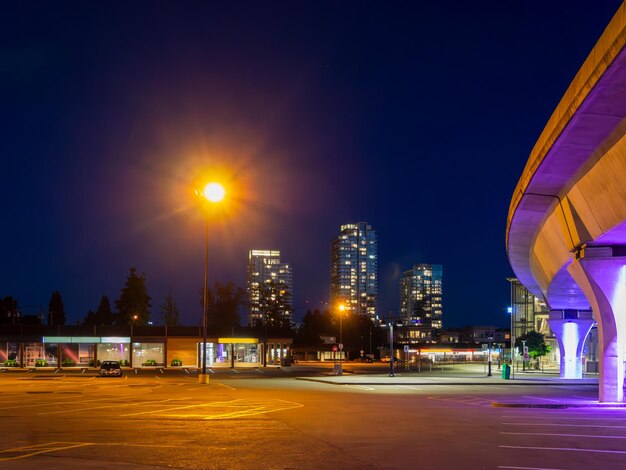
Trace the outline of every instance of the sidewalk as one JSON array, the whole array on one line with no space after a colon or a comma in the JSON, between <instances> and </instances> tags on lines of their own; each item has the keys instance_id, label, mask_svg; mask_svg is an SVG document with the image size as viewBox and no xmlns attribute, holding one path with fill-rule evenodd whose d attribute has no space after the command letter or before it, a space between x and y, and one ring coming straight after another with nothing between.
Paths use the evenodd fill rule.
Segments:
<instances>
[{"instance_id":1,"label":"sidewalk","mask_svg":"<svg viewBox=\"0 0 626 470\"><path fill-rule=\"evenodd\" d=\"M516 373L514 379L502 379L500 375L493 375L489 378L483 374L476 374L460 372L455 373L437 372L397 372L393 378L388 374L354 374L344 370L344 374L340 376L329 375L322 377L297 377L297 380L301 380L325 383L333 385L477 385L481 386L490 385L514 385L561 386L582 385L597 386L598 382L597 377L587 377L580 379L561 379L558 374L548 374Z\"/></svg>"}]
</instances>

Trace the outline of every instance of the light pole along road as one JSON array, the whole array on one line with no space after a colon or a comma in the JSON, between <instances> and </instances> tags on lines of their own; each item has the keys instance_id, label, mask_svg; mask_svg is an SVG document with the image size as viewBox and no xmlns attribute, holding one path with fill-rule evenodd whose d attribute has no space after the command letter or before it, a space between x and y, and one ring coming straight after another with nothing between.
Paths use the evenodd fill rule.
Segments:
<instances>
[{"instance_id":1,"label":"light pole along road","mask_svg":"<svg viewBox=\"0 0 626 470\"><path fill-rule=\"evenodd\" d=\"M207 359L206 355L208 312L208 261L209 239L209 207L207 204L205 243L204 281L203 296L203 341L201 351L202 372L198 377L198 383L205 384L209 384L209 377L206 371L206 365ZM225 194L225 190L219 183L211 182L206 185L201 192L196 190L197 195L202 197L210 203L217 203L223 200Z\"/></svg>"}]
</instances>

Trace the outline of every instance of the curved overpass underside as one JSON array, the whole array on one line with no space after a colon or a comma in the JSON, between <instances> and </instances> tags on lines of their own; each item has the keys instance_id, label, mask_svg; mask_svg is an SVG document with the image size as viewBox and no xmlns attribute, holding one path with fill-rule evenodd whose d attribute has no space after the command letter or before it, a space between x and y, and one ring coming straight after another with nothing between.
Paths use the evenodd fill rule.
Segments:
<instances>
[{"instance_id":1,"label":"curved overpass underside","mask_svg":"<svg viewBox=\"0 0 626 470\"><path fill-rule=\"evenodd\" d=\"M546 126L532 152L512 198L507 224L506 239L508 256L516 276L533 294L545 299L552 311L551 318L556 326L555 332L567 330L568 324L585 315L573 313L591 310L598 325L600 348L600 401L623 401L624 360L626 345L626 6L622 5L574 79Z\"/></svg>"}]
</instances>

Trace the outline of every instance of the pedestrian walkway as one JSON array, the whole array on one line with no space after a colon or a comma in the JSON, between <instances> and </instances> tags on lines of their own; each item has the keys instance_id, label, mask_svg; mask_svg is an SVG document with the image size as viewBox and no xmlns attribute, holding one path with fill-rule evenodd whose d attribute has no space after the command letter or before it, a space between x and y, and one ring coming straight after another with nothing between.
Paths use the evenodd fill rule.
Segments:
<instances>
[{"instance_id":1,"label":"pedestrian walkway","mask_svg":"<svg viewBox=\"0 0 626 470\"><path fill-rule=\"evenodd\" d=\"M515 385L560 386L583 385L597 386L598 382L597 377L578 379L562 379L558 376L545 374L541 376L529 374L516 374L515 378L506 380L496 375L489 377L482 375L474 375L466 373L404 373L400 372L393 376L386 374L370 374L364 375L347 373L344 369L344 374L340 376L331 375L320 377L298 377L297 379L337 385L477 385L481 386L490 385Z\"/></svg>"}]
</instances>

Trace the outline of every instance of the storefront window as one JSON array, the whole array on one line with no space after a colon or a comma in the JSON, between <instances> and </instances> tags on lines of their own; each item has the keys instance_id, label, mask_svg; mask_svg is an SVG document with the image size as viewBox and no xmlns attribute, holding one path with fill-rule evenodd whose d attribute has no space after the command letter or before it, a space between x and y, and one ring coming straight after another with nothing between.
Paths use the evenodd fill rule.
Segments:
<instances>
[{"instance_id":1,"label":"storefront window","mask_svg":"<svg viewBox=\"0 0 626 470\"><path fill-rule=\"evenodd\" d=\"M24 346L24 367L35 367L38 360L44 360L43 343L25 343Z\"/></svg>"},{"instance_id":2,"label":"storefront window","mask_svg":"<svg viewBox=\"0 0 626 470\"><path fill-rule=\"evenodd\" d=\"M61 355L62 359L61 366L64 367L72 367L80 365L79 356L79 344L75 343L70 343L68 344L63 344L61 347Z\"/></svg>"},{"instance_id":3,"label":"storefront window","mask_svg":"<svg viewBox=\"0 0 626 470\"><path fill-rule=\"evenodd\" d=\"M4 362L8 360L8 344L6 343L1 343L0 346L0 365L4 365Z\"/></svg>"},{"instance_id":4,"label":"storefront window","mask_svg":"<svg viewBox=\"0 0 626 470\"><path fill-rule=\"evenodd\" d=\"M234 346L235 359L235 363L244 364L258 364L259 360L259 353L257 344L239 344L235 343Z\"/></svg>"},{"instance_id":5,"label":"storefront window","mask_svg":"<svg viewBox=\"0 0 626 470\"><path fill-rule=\"evenodd\" d=\"M150 366L165 366L164 343L133 343L133 366L137 367Z\"/></svg>"},{"instance_id":6,"label":"storefront window","mask_svg":"<svg viewBox=\"0 0 626 470\"><path fill-rule=\"evenodd\" d=\"M7 360L14 360L18 362L18 365L21 359L19 353L19 343L7 343Z\"/></svg>"},{"instance_id":7,"label":"storefront window","mask_svg":"<svg viewBox=\"0 0 626 470\"><path fill-rule=\"evenodd\" d=\"M121 362L124 365L130 365L130 343L102 343L97 345L97 356L99 361L102 362L108 360Z\"/></svg>"},{"instance_id":8,"label":"storefront window","mask_svg":"<svg viewBox=\"0 0 626 470\"><path fill-rule=\"evenodd\" d=\"M50 367L58 367L58 344L44 343L45 360L45 364Z\"/></svg>"},{"instance_id":9,"label":"storefront window","mask_svg":"<svg viewBox=\"0 0 626 470\"><path fill-rule=\"evenodd\" d=\"M206 343L207 350L205 358L206 358L206 366L209 367L213 366L214 362L216 361L214 343ZM198 343L198 363L200 367L202 364L202 343Z\"/></svg>"}]
</instances>

